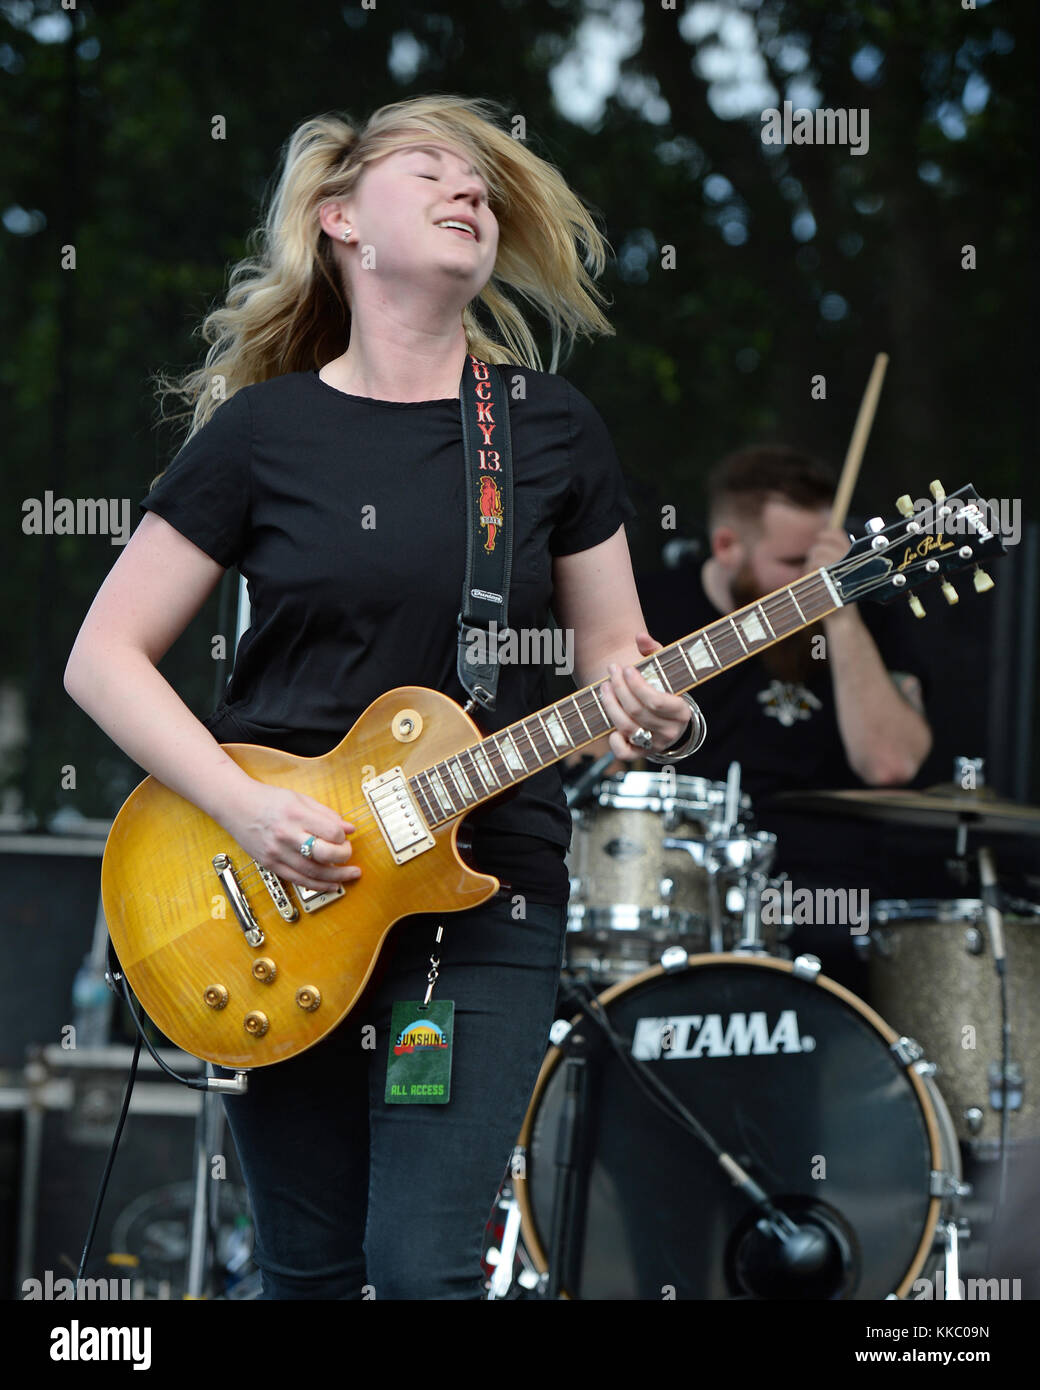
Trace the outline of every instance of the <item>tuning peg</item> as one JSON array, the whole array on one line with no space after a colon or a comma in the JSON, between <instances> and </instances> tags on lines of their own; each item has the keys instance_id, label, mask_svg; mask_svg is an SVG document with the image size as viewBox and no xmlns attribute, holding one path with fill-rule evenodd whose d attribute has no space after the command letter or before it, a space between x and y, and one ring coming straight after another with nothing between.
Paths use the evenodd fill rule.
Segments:
<instances>
[{"instance_id":1,"label":"tuning peg","mask_svg":"<svg viewBox=\"0 0 1040 1390\"><path fill-rule=\"evenodd\" d=\"M959 596L953 585L948 581L944 581L941 586L942 593L948 604L952 606L959 602Z\"/></svg>"},{"instance_id":2,"label":"tuning peg","mask_svg":"<svg viewBox=\"0 0 1040 1390\"><path fill-rule=\"evenodd\" d=\"M930 482L929 489L936 503L940 503L944 501L946 495L943 487L940 481L937 479Z\"/></svg>"},{"instance_id":3,"label":"tuning peg","mask_svg":"<svg viewBox=\"0 0 1040 1390\"><path fill-rule=\"evenodd\" d=\"M915 593L908 597L908 602L913 615L917 618L923 618L925 615L925 610L919 598Z\"/></svg>"},{"instance_id":4,"label":"tuning peg","mask_svg":"<svg viewBox=\"0 0 1040 1390\"><path fill-rule=\"evenodd\" d=\"M977 593L983 593L988 591L994 587L994 580L977 564L974 568L973 578L974 588Z\"/></svg>"},{"instance_id":5,"label":"tuning peg","mask_svg":"<svg viewBox=\"0 0 1040 1390\"><path fill-rule=\"evenodd\" d=\"M907 493L898 498L895 504L897 509L902 516L906 518L912 518L914 515L913 501Z\"/></svg>"}]
</instances>

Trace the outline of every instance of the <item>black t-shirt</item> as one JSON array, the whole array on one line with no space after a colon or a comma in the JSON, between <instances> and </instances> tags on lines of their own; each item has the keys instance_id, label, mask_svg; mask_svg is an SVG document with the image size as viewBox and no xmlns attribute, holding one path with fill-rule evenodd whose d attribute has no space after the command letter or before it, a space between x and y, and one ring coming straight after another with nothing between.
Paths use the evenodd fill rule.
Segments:
<instances>
[{"instance_id":1,"label":"black t-shirt","mask_svg":"<svg viewBox=\"0 0 1040 1390\"><path fill-rule=\"evenodd\" d=\"M798 882L813 881L822 885L868 887L874 895L883 895L889 890L883 859L883 838L878 822L795 812L772 805L771 798L782 792L860 788L867 786L849 765L839 731L834 693L826 659L810 662L810 673L804 682L784 682L768 671L760 657L752 657L699 685L691 692L707 719L707 736L699 752L675 765L677 773L723 782L733 759L741 764L741 789L750 796L757 828L777 834L777 855L772 872L786 871ZM699 569L642 577L638 587L649 632L666 645L718 620L721 616L705 593ZM904 624L884 606L866 603L859 610L889 670L916 674L927 692L923 666L910 647Z\"/></svg>"},{"instance_id":2,"label":"black t-shirt","mask_svg":"<svg viewBox=\"0 0 1040 1390\"><path fill-rule=\"evenodd\" d=\"M327 385L312 371L291 373L238 390L186 444L139 506L157 513L222 566L236 566L247 579L252 623L241 639L224 700L204 722L219 742L255 742L307 757L333 749L374 698L401 685L425 686L465 701L456 673L457 629L466 551L462 433L458 398L400 404L353 396ZM514 551L509 606L510 628L544 628L549 624L553 557L579 552L607 540L633 511L607 429L587 399L559 376L510 365L501 369L510 400L514 482ZM555 765L524 780L514 793L470 814L474 864L536 901L563 902L567 896L565 854L571 827ZM475 718L490 733L544 706L547 667L519 663L501 666L497 710Z\"/></svg>"}]
</instances>

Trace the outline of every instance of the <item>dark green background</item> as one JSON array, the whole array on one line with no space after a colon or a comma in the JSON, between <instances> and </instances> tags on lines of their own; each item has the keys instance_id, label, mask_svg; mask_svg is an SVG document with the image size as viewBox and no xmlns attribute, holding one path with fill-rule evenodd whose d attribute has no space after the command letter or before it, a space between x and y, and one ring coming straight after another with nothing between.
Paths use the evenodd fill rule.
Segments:
<instances>
[{"instance_id":1,"label":"dark green background","mask_svg":"<svg viewBox=\"0 0 1040 1390\"><path fill-rule=\"evenodd\" d=\"M985 496L1023 497L1025 517L1036 516L1031 281L1036 6L994 1L967 12L954 0L764 0L738 7L756 27L766 72L782 100L803 62L824 106L870 108L869 155L854 158L845 147L763 148L760 116L720 119L698 66L718 39L686 37L685 6L629 5L614 15L640 18L641 37L594 127L571 123L555 106L548 76L589 14L611 21L612 5L563 0L455 0L449 4L184 3L180 0L133 0L120 4L26 4L0 9L5 211L0 286L5 412L0 595L5 681L23 702L29 735L2 768L9 800L42 826L56 809L109 817L140 775L63 693L61 674L79 623L117 552L104 536L24 536L21 503L28 496L130 497L133 506L179 443L170 426L157 427L149 373L197 365L205 348L191 331L224 291L228 268L242 257L281 144L301 118L333 108L362 118L379 103L438 90L490 97L525 119L530 146L557 163L599 215L616 255L606 275L617 337L578 348L564 370L606 416L641 513L630 534L639 566L657 563L662 505L676 506L678 534L699 533L702 472L723 452L756 439L800 443L840 466L874 353L886 349L892 360L855 504L859 515L891 514L898 493L921 496L935 475L952 488L970 479ZM969 688L930 708L946 730L930 777L949 776L948 752L984 752L996 726L985 708L993 609L969 602L920 626L944 690L964 676ZM198 713L211 709L223 672L210 657L212 633L230 631L231 582L166 659L163 670ZM873 76L856 77L864 51L876 50ZM827 377L827 400L810 399L815 373ZM61 247L76 246L76 270L60 269ZM976 247L977 270L960 269L963 245ZM61 767L76 766L76 790L61 790ZM390 72L389 55L412 52L413 65ZM661 246L675 247L676 269L661 269ZM213 116L226 118L227 139L211 139ZM834 294L845 302L843 317L825 317ZM65 41L41 41L65 23ZM1001 658L1015 663L1013 633ZM816 222L805 240L804 209Z\"/></svg>"}]
</instances>

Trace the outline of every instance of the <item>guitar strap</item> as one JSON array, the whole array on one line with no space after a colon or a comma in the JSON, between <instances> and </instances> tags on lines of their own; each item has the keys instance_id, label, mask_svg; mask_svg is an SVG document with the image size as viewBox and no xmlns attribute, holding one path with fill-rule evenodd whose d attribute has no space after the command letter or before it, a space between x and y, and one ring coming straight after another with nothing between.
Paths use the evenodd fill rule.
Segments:
<instances>
[{"instance_id":1,"label":"guitar strap","mask_svg":"<svg viewBox=\"0 0 1040 1390\"><path fill-rule=\"evenodd\" d=\"M465 707L468 712L476 703L488 711L495 709L498 682L497 639L503 638L508 627L508 599L513 553L513 481L508 396L498 369L467 354L459 387L464 451L467 543L466 567L458 625L458 678L470 698Z\"/></svg>"}]
</instances>

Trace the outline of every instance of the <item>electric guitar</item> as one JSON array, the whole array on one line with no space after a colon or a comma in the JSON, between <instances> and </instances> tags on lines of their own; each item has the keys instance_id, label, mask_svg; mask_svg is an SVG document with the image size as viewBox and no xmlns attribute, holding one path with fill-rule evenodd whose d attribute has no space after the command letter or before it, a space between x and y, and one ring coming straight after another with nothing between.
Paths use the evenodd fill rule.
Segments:
<instances>
[{"instance_id":1,"label":"electric guitar","mask_svg":"<svg viewBox=\"0 0 1040 1390\"><path fill-rule=\"evenodd\" d=\"M103 903L111 938L128 981L154 1023L186 1052L227 1068L248 1069L287 1060L317 1043L350 1013L372 972L383 942L394 923L413 913L452 913L476 906L499 890L498 879L468 867L455 842L464 815L528 776L613 729L599 699L597 682L485 738L456 702L433 690L403 686L373 701L337 747L322 757L300 757L260 745L225 743L224 752L254 779L307 793L355 824L351 862L363 868L361 879L320 893L282 880L248 856L219 824L151 776L132 792L113 822L102 864ZM947 498L938 483L928 504L899 498L900 519L886 525L878 517L842 558L643 659L636 668L656 688L682 693L853 601L908 596L917 617L924 614L914 589L939 575L948 602L958 601L948 575L974 565L974 588L982 593L993 584L978 562L1004 552L1003 541L989 528L987 507L970 485Z\"/></svg>"}]
</instances>

